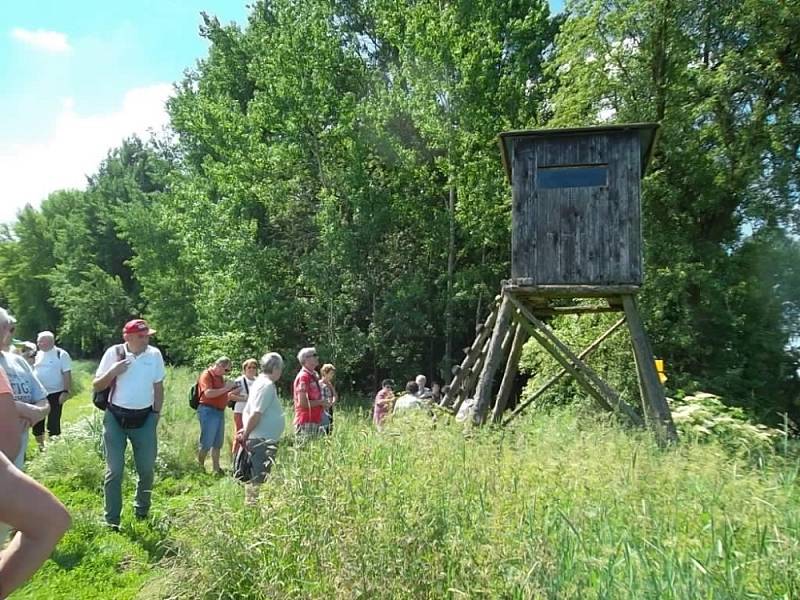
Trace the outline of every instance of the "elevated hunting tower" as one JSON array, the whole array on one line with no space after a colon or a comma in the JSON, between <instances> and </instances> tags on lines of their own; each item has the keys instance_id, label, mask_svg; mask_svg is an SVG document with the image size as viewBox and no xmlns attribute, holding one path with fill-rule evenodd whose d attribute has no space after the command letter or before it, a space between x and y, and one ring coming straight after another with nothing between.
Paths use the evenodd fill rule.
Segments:
<instances>
[{"instance_id":1,"label":"elevated hunting tower","mask_svg":"<svg viewBox=\"0 0 800 600\"><path fill-rule=\"evenodd\" d=\"M630 330L645 418L661 442L675 442L676 432L655 367L653 357L634 299L643 281L642 234L640 184L654 146L658 124L633 124L580 128L503 132L499 137L503 164L512 187L512 256L511 279L502 282L500 302L479 331L456 373L443 405L456 411L467 397L474 397L473 419L477 424L483 422L492 404L495 374L505 355L508 362L494 402L493 419L501 423L523 344L532 336L563 366L562 372L537 390L529 401L514 410L506 424L563 376L570 375L605 409L620 412L635 424L642 424L641 418L583 359L625 322ZM545 322L554 315L622 311L625 316L581 354L576 354L561 341ZM591 303L575 299L594 298Z\"/></svg>"}]
</instances>

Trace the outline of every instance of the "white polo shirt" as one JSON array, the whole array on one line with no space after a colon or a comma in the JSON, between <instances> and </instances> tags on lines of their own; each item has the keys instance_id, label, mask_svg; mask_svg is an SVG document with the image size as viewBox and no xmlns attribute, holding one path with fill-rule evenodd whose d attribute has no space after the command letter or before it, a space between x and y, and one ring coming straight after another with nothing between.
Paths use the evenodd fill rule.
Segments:
<instances>
[{"instance_id":1,"label":"white polo shirt","mask_svg":"<svg viewBox=\"0 0 800 600\"><path fill-rule=\"evenodd\" d=\"M121 347L124 351L125 358L131 359L131 363L127 370L117 377L115 387L111 395L110 402L115 405L130 409L140 409L147 408L153 405L154 397L153 385L163 381L165 374L165 369L162 355L158 348L149 345L138 357L129 351L126 344L112 346L105 351L96 372L96 377L99 377L108 371L116 362L122 358L122 353L118 353L117 347Z\"/></svg>"},{"instance_id":2,"label":"white polo shirt","mask_svg":"<svg viewBox=\"0 0 800 600\"><path fill-rule=\"evenodd\" d=\"M55 346L46 352L39 351L36 355L34 366L34 371L37 377L44 386L48 394L58 393L65 390L63 378L63 372L71 372L71 358L67 352Z\"/></svg>"}]
</instances>

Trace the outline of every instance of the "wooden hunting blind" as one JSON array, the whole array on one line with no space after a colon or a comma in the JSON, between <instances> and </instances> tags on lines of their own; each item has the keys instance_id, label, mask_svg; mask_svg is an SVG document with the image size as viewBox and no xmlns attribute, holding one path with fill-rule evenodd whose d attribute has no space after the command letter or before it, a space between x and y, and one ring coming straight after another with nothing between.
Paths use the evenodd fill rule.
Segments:
<instances>
[{"instance_id":1,"label":"wooden hunting blind","mask_svg":"<svg viewBox=\"0 0 800 600\"><path fill-rule=\"evenodd\" d=\"M502 157L508 179L512 186L512 278L529 280L538 285L619 285L640 286L642 282L642 247L640 193L640 180L646 168L655 138L656 124L508 132L500 135Z\"/></svg>"},{"instance_id":2,"label":"wooden hunting blind","mask_svg":"<svg viewBox=\"0 0 800 600\"><path fill-rule=\"evenodd\" d=\"M454 369L454 377L441 405L455 412L468 397L474 399L473 420L477 424L483 423L492 404L495 374L504 356L508 359L492 410L493 420L501 423L524 342L532 337L562 365L562 372L549 380L503 422L509 422L563 376L572 376L604 409L620 413L637 426L643 424L643 418L583 360L625 322L629 327L639 381L644 416L661 443L672 443L678 438L655 367L653 355L636 306L635 295L643 282L642 233L640 186L656 140L657 124L632 124L579 128L503 132L499 137L503 165L512 188L512 254L511 279L501 283L501 295L460 365ZM579 355L566 346L546 323L555 315L622 311L625 316ZM592 305L574 299L594 298Z\"/></svg>"}]
</instances>

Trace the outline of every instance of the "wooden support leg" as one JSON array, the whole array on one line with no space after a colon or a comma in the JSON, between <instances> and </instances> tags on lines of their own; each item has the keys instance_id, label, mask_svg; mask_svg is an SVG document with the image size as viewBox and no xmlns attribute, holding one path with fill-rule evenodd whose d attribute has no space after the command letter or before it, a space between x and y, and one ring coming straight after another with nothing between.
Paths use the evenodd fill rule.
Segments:
<instances>
[{"instance_id":1,"label":"wooden support leg","mask_svg":"<svg viewBox=\"0 0 800 600\"><path fill-rule=\"evenodd\" d=\"M571 350L543 323L526 307L507 292L506 296L514 304L520 313L527 321L521 319L521 323L528 325L531 334L576 380L606 410L615 410L625 415L631 423L637 426L644 426L643 421L633 408L621 399L618 393L611 388L598 374L587 365Z\"/></svg>"},{"instance_id":2,"label":"wooden support leg","mask_svg":"<svg viewBox=\"0 0 800 600\"><path fill-rule=\"evenodd\" d=\"M655 367L653 354L637 308L634 296L625 294L622 298L624 309L630 332L640 385L643 407L649 426L653 431L659 444L664 445L676 443L678 438L677 433L666 398Z\"/></svg>"},{"instance_id":3,"label":"wooden support leg","mask_svg":"<svg viewBox=\"0 0 800 600\"><path fill-rule=\"evenodd\" d=\"M513 309L509 299L509 294L504 294L499 310L497 319L487 352L484 366L479 378L475 395L475 403L473 415L473 424L478 425L483 423L489 408L495 373L502 358L502 344L510 325Z\"/></svg>"},{"instance_id":4,"label":"wooden support leg","mask_svg":"<svg viewBox=\"0 0 800 600\"><path fill-rule=\"evenodd\" d=\"M508 359L505 372L500 387L495 405L493 410L492 419L494 423L499 423L505 410L518 370L518 366L523 347L528 338L527 332L518 322L513 329L514 333L513 343L508 354Z\"/></svg>"},{"instance_id":5,"label":"wooden support leg","mask_svg":"<svg viewBox=\"0 0 800 600\"><path fill-rule=\"evenodd\" d=\"M561 371L549 379L537 389L531 397L523 403L518 406L507 419L503 422L503 426L507 425L550 388L558 382L562 377L568 373L566 369L562 369ZM625 323L625 319L621 318L609 329L599 337L579 355L579 359L585 359L600 346L602 342L614 333Z\"/></svg>"}]
</instances>

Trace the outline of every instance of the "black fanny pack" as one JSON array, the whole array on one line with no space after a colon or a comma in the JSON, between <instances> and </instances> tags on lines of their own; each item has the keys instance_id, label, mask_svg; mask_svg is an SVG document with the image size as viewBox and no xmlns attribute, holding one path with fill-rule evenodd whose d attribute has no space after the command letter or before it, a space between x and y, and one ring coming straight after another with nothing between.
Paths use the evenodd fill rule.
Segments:
<instances>
[{"instance_id":1,"label":"black fanny pack","mask_svg":"<svg viewBox=\"0 0 800 600\"><path fill-rule=\"evenodd\" d=\"M117 421L120 427L124 429L132 429L141 428L144 424L152 411L152 407L141 409L129 409L117 406L112 403L108 405L108 409Z\"/></svg>"}]
</instances>

